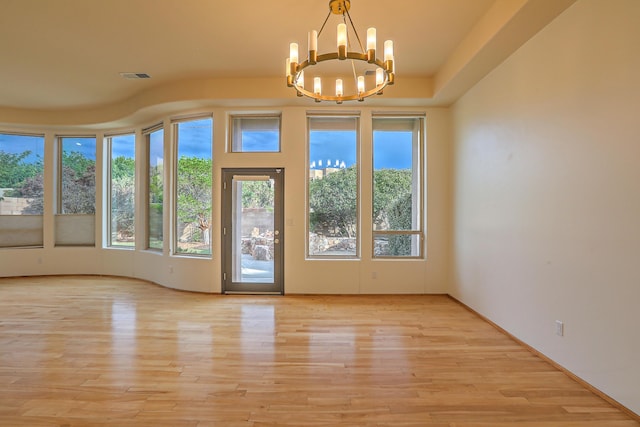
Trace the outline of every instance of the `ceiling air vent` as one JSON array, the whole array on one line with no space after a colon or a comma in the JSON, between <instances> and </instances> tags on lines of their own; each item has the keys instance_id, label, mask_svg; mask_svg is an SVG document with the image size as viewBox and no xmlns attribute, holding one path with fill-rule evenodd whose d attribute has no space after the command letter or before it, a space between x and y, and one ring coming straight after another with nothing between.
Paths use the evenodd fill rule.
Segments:
<instances>
[{"instance_id":1,"label":"ceiling air vent","mask_svg":"<svg viewBox=\"0 0 640 427\"><path fill-rule=\"evenodd\" d=\"M121 71L120 76L126 79L148 79L152 77L149 74L145 73L138 73L126 72L122 72Z\"/></svg>"}]
</instances>

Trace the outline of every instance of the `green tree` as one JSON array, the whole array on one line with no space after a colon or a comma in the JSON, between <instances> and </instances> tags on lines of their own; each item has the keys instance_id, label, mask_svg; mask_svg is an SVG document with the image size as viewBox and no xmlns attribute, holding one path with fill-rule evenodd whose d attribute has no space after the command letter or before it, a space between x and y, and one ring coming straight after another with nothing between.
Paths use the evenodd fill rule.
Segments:
<instances>
[{"instance_id":1,"label":"green tree","mask_svg":"<svg viewBox=\"0 0 640 427\"><path fill-rule=\"evenodd\" d=\"M184 226L195 223L201 231L203 242L209 244L209 233L211 213L212 164L212 160L198 157L180 157L178 161L177 173L178 177L177 188L177 210L178 222Z\"/></svg>"},{"instance_id":2,"label":"green tree","mask_svg":"<svg viewBox=\"0 0 640 427\"><path fill-rule=\"evenodd\" d=\"M111 165L111 179L130 178L133 183L135 176L135 159L131 157L119 156L112 160Z\"/></svg>"},{"instance_id":3,"label":"green tree","mask_svg":"<svg viewBox=\"0 0 640 427\"><path fill-rule=\"evenodd\" d=\"M392 229L397 230L410 229L411 225L411 212L412 174L410 170L404 169L381 169L374 171L373 189L374 187L373 210L373 220L375 225L380 229ZM393 217L398 219L393 226L390 219L393 214L390 212L399 201L409 197L409 204L408 208L397 214L403 215L403 219L399 220L397 216ZM396 228L399 224L408 221L408 228Z\"/></svg>"},{"instance_id":4,"label":"green tree","mask_svg":"<svg viewBox=\"0 0 640 427\"><path fill-rule=\"evenodd\" d=\"M95 170L95 160L88 158L83 154L77 151L63 151L62 156L62 164L66 167L72 170L76 176L80 177L84 175L88 169L93 167L94 172Z\"/></svg>"},{"instance_id":5,"label":"green tree","mask_svg":"<svg viewBox=\"0 0 640 427\"><path fill-rule=\"evenodd\" d=\"M357 170L355 165L329 174L323 178L311 180L309 184L310 223L312 231L331 230L336 236L351 237L355 234L357 221Z\"/></svg>"},{"instance_id":6,"label":"green tree","mask_svg":"<svg viewBox=\"0 0 640 427\"><path fill-rule=\"evenodd\" d=\"M134 224L134 183L132 177L122 176L112 179L111 184L111 222L113 231L117 232L116 239L120 241L129 241L133 238L135 229Z\"/></svg>"},{"instance_id":7,"label":"green tree","mask_svg":"<svg viewBox=\"0 0 640 427\"><path fill-rule=\"evenodd\" d=\"M44 210L43 207L43 198L44 194L43 177L42 173L39 174L25 179L25 180L16 191L23 197L26 198L31 199L26 207L22 211L23 214L38 215L42 215Z\"/></svg>"},{"instance_id":8,"label":"green tree","mask_svg":"<svg viewBox=\"0 0 640 427\"><path fill-rule=\"evenodd\" d=\"M135 159L130 157L118 156L111 161L111 221L113 231L117 232L116 239L122 241L128 241L132 239L135 231L134 226L134 219L135 209L134 204L135 182Z\"/></svg>"},{"instance_id":9,"label":"green tree","mask_svg":"<svg viewBox=\"0 0 640 427\"><path fill-rule=\"evenodd\" d=\"M22 212L24 214L32 214L39 215L43 213L43 197L44 193L43 184L43 164L42 159L38 156L36 160L28 163L26 159L31 155L31 151L27 150L18 154L7 153L0 150L0 188L10 188L13 190L4 192L4 196L11 197L20 197L30 199L29 204Z\"/></svg>"},{"instance_id":10,"label":"green tree","mask_svg":"<svg viewBox=\"0 0 640 427\"><path fill-rule=\"evenodd\" d=\"M311 230L315 232L328 230L339 236L352 237L356 229L357 215L357 202L356 187L357 172L356 167L352 166L329 174L323 178L310 181L309 188L309 197ZM412 175L410 170L388 169L382 169L374 172L374 183L373 218L379 229L407 230L411 228L412 209L411 205L412 191Z\"/></svg>"},{"instance_id":11,"label":"green tree","mask_svg":"<svg viewBox=\"0 0 640 427\"><path fill-rule=\"evenodd\" d=\"M412 197L411 193L406 193L396 199L391 207L386 212L389 222L389 228L392 230L412 230ZM406 256L411 254L411 235L391 235L389 238L389 254L397 256Z\"/></svg>"},{"instance_id":12,"label":"green tree","mask_svg":"<svg viewBox=\"0 0 640 427\"><path fill-rule=\"evenodd\" d=\"M274 200L274 190L271 181L244 181L242 184L242 207L246 209L249 208L261 208L273 206Z\"/></svg>"},{"instance_id":13,"label":"green tree","mask_svg":"<svg viewBox=\"0 0 640 427\"><path fill-rule=\"evenodd\" d=\"M31 155L31 151L25 151L19 154L6 153L0 150L0 188L15 188L19 187L24 183L26 179L34 177L42 173L43 167L42 161L39 157L35 162L27 162L24 160Z\"/></svg>"},{"instance_id":14,"label":"green tree","mask_svg":"<svg viewBox=\"0 0 640 427\"><path fill-rule=\"evenodd\" d=\"M76 151L69 152L65 151L62 154L62 208L60 212L68 214L91 214L95 213L95 160L88 158L81 153Z\"/></svg>"},{"instance_id":15,"label":"green tree","mask_svg":"<svg viewBox=\"0 0 640 427\"><path fill-rule=\"evenodd\" d=\"M151 204L163 204L163 189L164 185L163 174L163 165L152 166L149 174L149 195Z\"/></svg>"},{"instance_id":16,"label":"green tree","mask_svg":"<svg viewBox=\"0 0 640 427\"><path fill-rule=\"evenodd\" d=\"M67 213L95 213L95 161L87 158L79 152L71 153L63 153L62 186L63 201L62 212ZM13 195L30 199L28 206L23 210L23 214L43 214L43 186L42 163L40 159L31 163L25 163L24 159L28 157L30 152L26 151L20 154L8 154L0 151L0 163L2 167L0 171L0 186L10 185L14 188Z\"/></svg>"},{"instance_id":17,"label":"green tree","mask_svg":"<svg viewBox=\"0 0 640 427\"><path fill-rule=\"evenodd\" d=\"M95 161L89 161L86 165L86 169L78 172L73 167L63 166L62 187L63 200L62 212L68 214L91 214L95 213Z\"/></svg>"}]
</instances>

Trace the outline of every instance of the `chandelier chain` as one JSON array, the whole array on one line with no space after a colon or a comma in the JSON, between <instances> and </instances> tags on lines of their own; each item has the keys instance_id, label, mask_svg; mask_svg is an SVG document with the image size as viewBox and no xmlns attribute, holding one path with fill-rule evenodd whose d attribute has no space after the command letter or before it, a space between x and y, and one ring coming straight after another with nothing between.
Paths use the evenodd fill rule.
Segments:
<instances>
[{"instance_id":1,"label":"chandelier chain","mask_svg":"<svg viewBox=\"0 0 640 427\"><path fill-rule=\"evenodd\" d=\"M357 40L361 51L363 53L365 53L365 51L359 36L352 19L349 13L348 9L345 9L346 15L348 18ZM343 20L344 18L344 13L343 15Z\"/></svg>"},{"instance_id":2,"label":"chandelier chain","mask_svg":"<svg viewBox=\"0 0 640 427\"><path fill-rule=\"evenodd\" d=\"M332 11L330 10L321 27L318 33L318 36L319 38L328 20L332 13Z\"/></svg>"}]
</instances>

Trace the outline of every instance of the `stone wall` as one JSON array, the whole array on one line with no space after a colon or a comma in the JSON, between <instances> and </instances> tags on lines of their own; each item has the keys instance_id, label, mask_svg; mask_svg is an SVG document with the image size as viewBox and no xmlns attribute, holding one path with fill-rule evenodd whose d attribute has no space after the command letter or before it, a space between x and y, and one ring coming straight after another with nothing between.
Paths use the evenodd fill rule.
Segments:
<instances>
[{"instance_id":1,"label":"stone wall","mask_svg":"<svg viewBox=\"0 0 640 427\"><path fill-rule=\"evenodd\" d=\"M309 240L309 254L320 254L328 252L355 252L356 246L356 239L348 237L332 237L314 233L310 233Z\"/></svg>"}]
</instances>

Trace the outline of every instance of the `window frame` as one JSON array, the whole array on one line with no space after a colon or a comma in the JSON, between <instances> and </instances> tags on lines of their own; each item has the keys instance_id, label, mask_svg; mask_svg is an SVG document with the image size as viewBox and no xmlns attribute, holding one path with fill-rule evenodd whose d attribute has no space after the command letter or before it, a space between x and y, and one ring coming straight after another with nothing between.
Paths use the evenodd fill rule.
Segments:
<instances>
[{"instance_id":1,"label":"window frame","mask_svg":"<svg viewBox=\"0 0 640 427\"><path fill-rule=\"evenodd\" d=\"M228 140L227 151L230 153L242 153L246 154L251 153L282 153L282 117L280 113L272 113L266 112L264 113L230 113L228 116ZM236 120L242 121L240 120L263 120L272 119L277 121L277 129L278 135L277 150L258 150L246 151L242 150L242 137L238 135L238 131L241 135L243 128L240 121L240 124L236 125ZM236 148L238 144L236 139L238 137L240 149Z\"/></svg>"},{"instance_id":2,"label":"window frame","mask_svg":"<svg viewBox=\"0 0 640 427\"><path fill-rule=\"evenodd\" d=\"M152 234L151 225L151 217L152 213L151 202L151 151L152 135L158 132L162 132L161 142L162 146L163 166L165 162L165 143L163 122L143 129L142 134L144 145L145 165L144 163L145 178L144 182L145 196L145 204L144 208L145 212L145 250L157 252L162 252L165 244L164 233L164 193L164 189L166 185L164 169L161 174L161 178L163 190L163 199L162 208L160 214L160 234L164 237L159 241L161 246L157 247L151 245L151 238Z\"/></svg>"},{"instance_id":3,"label":"window frame","mask_svg":"<svg viewBox=\"0 0 640 427\"><path fill-rule=\"evenodd\" d=\"M355 112L331 113L323 113L309 112L306 116L306 140L305 155L306 159L305 210L306 235L305 238L305 257L309 260L361 260L361 254L362 231L361 216L361 146L362 142L361 133L361 111ZM311 160L310 156L312 123L313 120L324 120L328 121L333 120L337 122L342 121L346 124L348 120L354 120L353 130L355 133L355 169L356 175L355 190L356 196L355 205L355 246L356 244L355 253L346 255L334 254L310 254L310 242L311 224L310 215L311 211L310 202ZM342 130L326 127L326 131L337 130Z\"/></svg>"},{"instance_id":4,"label":"window frame","mask_svg":"<svg viewBox=\"0 0 640 427\"><path fill-rule=\"evenodd\" d=\"M103 142L106 153L105 159L106 166L104 175L106 179L104 187L106 191L105 203L106 207L105 223L106 238L102 245L106 248L121 250L136 250L137 233L135 225L136 209L137 179L138 171L136 159L136 150L137 140L135 131L128 132L124 132L104 135ZM123 245L113 244L112 235L113 237L113 218L112 220L113 208L112 204L113 196L113 179L112 175L113 163L113 139L120 137L133 137L134 168L133 187L133 210L134 224L133 245Z\"/></svg>"},{"instance_id":5,"label":"window frame","mask_svg":"<svg viewBox=\"0 0 640 427\"><path fill-rule=\"evenodd\" d=\"M371 218L372 225L371 236L371 257L375 260L401 260L414 259L421 260L426 259L426 217L425 213L426 195L425 169L426 139L426 119L424 114L387 114L381 113L372 115L371 122L371 151L372 155L371 198L372 203ZM386 129L381 125L376 126L376 121L385 121L383 120L396 121L410 120L414 122L412 128L412 225L411 230L376 230L373 213L375 196L375 135L375 131L390 131L395 126L390 126ZM412 255L376 255L376 238L380 236L413 236L417 241L412 246Z\"/></svg>"},{"instance_id":6,"label":"window frame","mask_svg":"<svg viewBox=\"0 0 640 427\"><path fill-rule=\"evenodd\" d=\"M44 210L45 194L43 189L42 203L43 209L42 213L16 214L4 214L0 215L0 249L23 248L44 248ZM47 171L45 159L46 141L46 135L43 133L0 131L1 135L24 137L37 138L41 139L42 168L41 173L44 181ZM38 235L38 239L25 239L25 235L34 236ZM1 196L5 197L3 193ZM25 231L27 228L29 232Z\"/></svg>"},{"instance_id":7,"label":"window frame","mask_svg":"<svg viewBox=\"0 0 640 427\"><path fill-rule=\"evenodd\" d=\"M56 185L55 198L55 246L85 246L94 247L96 243L95 234L95 228L96 208L97 202L96 197L97 175L97 151L98 143L96 134L86 135L77 135L55 135L56 147L56 176L55 181ZM64 190L64 155L65 151L64 144L65 140L72 140L74 139L92 139L94 146L94 186L93 213L70 213L64 212L65 195ZM78 228L82 230L86 230L84 238L77 235ZM68 230L73 227L76 232L74 236L69 238Z\"/></svg>"},{"instance_id":8,"label":"window frame","mask_svg":"<svg viewBox=\"0 0 640 427\"><path fill-rule=\"evenodd\" d=\"M172 160L171 170L173 175L171 181L171 212L172 218L171 231L172 235L171 242L171 256L184 257L207 259L213 259L213 240L212 235L214 211L213 212L214 194L214 168L213 164L215 148L214 145L214 138L215 122L212 114L204 114L202 115L185 116L172 119L170 124L171 128ZM179 239L180 237L178 228L180 224L178 212L178 203L179 173L178 168L180 159L179 148L180 150L179 124L209 119L211 124L210 145L211 167L211 178L212 184L210 188L210 204L209 208L210 212L209 225L209 253L192 253L179 250Z\"/></svg>"}]
</instances>

